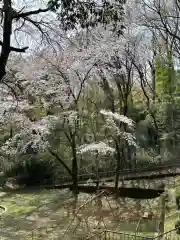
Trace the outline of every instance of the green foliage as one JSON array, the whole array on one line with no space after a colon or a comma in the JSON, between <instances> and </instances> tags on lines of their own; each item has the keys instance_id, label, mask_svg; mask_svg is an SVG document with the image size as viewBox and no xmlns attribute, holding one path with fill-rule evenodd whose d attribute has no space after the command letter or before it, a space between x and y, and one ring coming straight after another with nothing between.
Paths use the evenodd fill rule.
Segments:
<instances>
[{"instance_id":1,"label":"green foliage","mask_svg":"<svg viewBox=\"0 0 180 240\"><path fill-rule=\"evenodd\" d=\"M179 100L175 98L172 102L164 101L155 104L155 108L157 109L156 114L156 119L158 126L159 133L161 145L162 147L167 149L170 152L174 154L176 153L177 155L178 146L180 142L179 131L180 117L180 109Z\"/></svg>"},{"instance_id":2,"label":"green foliage","mask_svg":"<svg viewBox=\"0 0 180 240\"><path fill-rule=\"evenodd\" d=\"M152 122L147 118L145 120L141 121L137 124L136 131L136 138L142 148L147 149L151 148L155 148L157 143L157 140L158 136L155 128Z\"/></svg>"},{"instance_id":3,"label":"green foliage","mask_svg":"<svg viewBox=\"0 0 180 240\"><path fill-rule=\"evenodd\" d=\"M179 236L180 234L180 220L176 220L178 221L175 223L176 232Z\"/></svg>"},{"instance_id":4,"label":"green foliage","mask_svg":"<svg viewBox=\"0 0 180 240\"><path fill-rule=\"evenodd\" d=\"M63 25L65 30L70 30L75 28L80 25L82 28L86 28L93 27L97 26L99 23L105 25L110 24L114 25L112 31L116 29L119 35L122 34L124 27L125 26L121 25L122 21L122 17L124 12L123 5L126 2L123 0L113 0L115 1L104 0L100 2L93 0L83 2L75 0L50 0L48 4L50 8L54 11L59 13L59 17Z\"/></svg>"},{"instance_id":5,"label":"green foliage","mask_svg":"<svg viewBox=\"0 0 180 240\"><path fill-rule=\"evenodd\" d=\"M179 116L179 101L177 97L178 95L177 90L178 92L178 72L174 68L173 57L169 54L165 57L158 56L156 60L156 92L161 102L157 102L154 104L156 121L158 126L160 145L166 155L169 153L173 154L177 151L177 147L179 143L179 125L180 121Z\"/></svg>"},{"instance_id":6,"label":"green foliage","mask_svg":"<svg viewBox=\"0 0 180 240\"><path fill-rule=\"evenodd\" d=\"M146 167L151 163L152 157L147 154L144 154L140 153L142 154L137 154L136 156L136 160L138 168L141 168L142 166L142 168Z\"/></svg>"},{"instance_id":7,"label":"green foliage","mask_svg":"<svg viewBox=\"0 0 180 240\"><path fill-rule=\"evenodd\" d=\"M24 159L24 162L22 157L21 160L17 161L4 171L5 178L6 177L15 177L17 181L20 184L33 186L32 185L44 184L47 181L49 184L53 182L57 170L57 166L53 161L49 160L44 161L35 157L31 156L29 156L29 158Z\"/></svg>"},{"instance_id":8,"label":"green foliage","mask_svg":"<svg viewBox=\"0 0 180 240\"><path fill-rule=\"evenodd\" d=\"M156 62L156 87L157 95L162 99L171 100L173 94L175 90L175 77L174 64L172 59L172 55L168 55L167 58L163 59L161 57L157 57Z\"/></svg>"}]
</instances>

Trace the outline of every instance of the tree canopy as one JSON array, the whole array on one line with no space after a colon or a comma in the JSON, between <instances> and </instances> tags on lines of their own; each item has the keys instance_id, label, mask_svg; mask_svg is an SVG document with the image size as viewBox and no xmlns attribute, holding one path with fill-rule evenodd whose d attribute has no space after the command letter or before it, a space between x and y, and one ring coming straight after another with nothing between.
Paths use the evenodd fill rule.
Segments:
<instances>
[{"instance_id":1,"label":"tree canopy","mask_svg":"<svg viewBox=\"0 0 180 240\"><path fill-rule=\"evenodd\" d=\"M13 168L19 167L21 173L27 168L23 167L27 164L30 172L30 165L37 162L37 168L48 163L47 170L51 165L55 176L68 176L73 180L74 186L77 185L79 174L100 174L94 169L104 172L114 171L116 177L115 186L118 187L119 172L129 169L135 169L151 165L175 161L179 153L179 54L178 43L179 29L175 28L178 23L178 3L172 5L160 0L157 6L146 2L102 1L51 1L46 5L38 7L34 1L32 6L25 6L25 2L21 2L22 9L19 2L1 1L2 34L0 62L1 80L0 99L1 103L0 112L1 123L0 128L1 133L0 146L2 161L2 168L9 174ZM30 48L24 47L30 38L34 44ZM148 9L152 10L146 14Z\"/></svg>"}]
</instances>

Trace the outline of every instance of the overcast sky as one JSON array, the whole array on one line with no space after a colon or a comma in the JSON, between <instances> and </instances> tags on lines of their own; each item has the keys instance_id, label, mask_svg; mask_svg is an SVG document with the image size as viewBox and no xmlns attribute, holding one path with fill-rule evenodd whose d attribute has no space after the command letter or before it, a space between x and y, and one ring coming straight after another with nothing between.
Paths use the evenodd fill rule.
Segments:
<instances>
[{"instance_id":1,"label":"overcast sky","mask_svg":"<svg viewBox=\"0 0 180 240\"><path fill-rule=\"evenodd\" d=\"M11 44L14 46L19 47L29 46L29 50L26 52L29 52L38 46L38 47L42 46L41 40L41 36L39 35L39 31L33 25L28 23L22 28L21 28L22 24L22 22L18 21L18 22L14 24L14 30L18 28L22 29L19 31L13 31ZM13 0L13 7L19 11L21 10L25 12L28 11L37 9L42 8L46 8L48 0ZM53 20L54 19L55 21L55 14L48 12L49 13L44 13L37 15L35 15L31 16L32 19L38 21L45 20L43 21L49 22Z\"/></svg>"}]
</instances>

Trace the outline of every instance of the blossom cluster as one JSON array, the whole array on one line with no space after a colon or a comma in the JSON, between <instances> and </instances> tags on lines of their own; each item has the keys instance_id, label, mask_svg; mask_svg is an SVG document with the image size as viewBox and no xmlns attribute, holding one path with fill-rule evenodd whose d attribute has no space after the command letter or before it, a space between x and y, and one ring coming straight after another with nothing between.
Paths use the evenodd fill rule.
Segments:
<instances>
[{"instance_id":1,"label":"blossom cluster","mask_svg":"<svg viewBox=\"0 0 180 240\"><path fill-rule=\"evenodd\" d=\"M89 153L95 155L100 154L104 155L102 154L112 154L116 151L114 150L116 149L112 148L103 142L100 142L96 143L87 144L80 146L78 150L81 154L85 153Z\"/></svg>"},{"instance_id":2,"label":"blossom cluster","mask_svg":"<svg viewBox=\"0 0 180 240\"><path fill-rule=\"evenodd\" d=\"M111 111L101 110L100 109L100 113L105 116L105 122L106 120L105 126L109 128L109 129L114 135L114 137L119 136L124 140L126 140L130 147L131 146L137 147L136 140L132 133L126 132L121 131L121 130L117 122L119 123L121 122L126 124L130 127L134 127L134 121L123 115L121 115L117 113L112 113ZM99 154L103 155L110 154L114 154L116 150L104 142L102 141L100 142L95 142L88 144L83 145L79 147L79 153L83 154L84 153L89 153L95 155ZM111 141L109 141L107 142L111 143Z\"/></svg>"}]
</instances>

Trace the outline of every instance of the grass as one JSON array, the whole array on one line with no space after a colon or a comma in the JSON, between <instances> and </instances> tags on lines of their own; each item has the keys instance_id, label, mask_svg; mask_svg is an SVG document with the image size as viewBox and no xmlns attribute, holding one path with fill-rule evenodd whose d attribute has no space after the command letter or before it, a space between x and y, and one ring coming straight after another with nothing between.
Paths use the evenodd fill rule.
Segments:
<instances>
[{"instance_id":1,"label":"grass","mask_svg":"<svg viewBox=\"0 0 180 240\"><path fill-rule=\"evenodd\" d=\"M77 203L72 194L66 190L36 190L21 190L18 192L7 192L5 196L0 196L0 204L6 208L6 211L0 215L0 239L19 240L28 240L32 239L36 240L45 239L59 239L65 232L70 222L72 222L64 238L65 240L72 239L97 230L99 226L102 228L112 229L119 232L124 231L130 234L133 234L137 226L138 219L146 212L151 211L156 216L158 212L158 200L139 201L141 202L128 199L125 201L121 199L116 200L112 198L108 198L104 197L102 202L97 198L93 201L90 200L90 196L85 194L80 194ZM172 206L167 216L165 226L165 230L167 231L174 228L175 223L179 215L174 206ZM142 232L137 235L150 236L154 236L155 228L151 221L144 221L139 227L139 231ZM79 209L78 213L74 218L74 208ZM121 217L126 220L127 221L122 221ZM84 205L87 200L88 203Z\"/></svg>"},{"instance_id":2,"label":"grass","mask_svg":"<svg viewBox=\"0 0 180 240\"><path fill-rule=\"evenodd\" d=\"M87 232L87 233L98 228L99 222L102 228L112 228L117 231L123 231L123 229L128 231L133 232L137 225L137 221L124 223L118 217L123 216L127 218L125 208L125 207L130 210L132 219L138 214L135 210L133 214L134 207L137 203L133 201L116 203L116 201L112 199L106 199L101 202L102 204L103 211L98 208L98 199L91 201L88 195L80 193L78 201L76 204L76 209L83 205L86 200L90 202L83 207L81 207L75 219L73 213L73 208L75 201L71 193L65 190L35 190L33 191L21 191L18 193L8 193L5 195L0 197L1 201L1 205L5 207L7 211L1 214L0 229L0 239L19 239L17 240L26 239L58 239L64 232L71 220L73 222L72 223L66 235L65 239L75 239L75 235L79 236ZM120 203L121 209L117 210ZM146 227L144 224L144 230ZM74 234L73 238L71 234Z\"/></svg>"},{"instance_id":3,"label":"grass","mask_svg":"<svg viewBox=\"0 0 180 240\"><path fill-rule=\"evenodd\" d=\"M168 231L174 228L175 228L175 224L177 220L178 220L180 215L180 211L177 210L177 205L176 207L175 199L171 199L174 201L170 202L170 209L166 215L165 228L166 231ZM174 192L172 193L176 195L175 196L180 194L180 177L176 177L176 179L174 185L171 185L169 186L170 190L169 192ZM175 203L172 203L173 202Z\"/></svg>"},{"instance_id":4,"label":"grass","mask_svg":"<svg viewBox=\"0 0 180 240\"><path fill-rule=\"evenodd\" d=\"M6 212L1 214L0 229L0 233L1 239L32 239L32 236L35 240L38 234L38 239L46 239L43 237L47 236L47 231L49 234L49 236L55 234L54 229L58 227L60 232L61 227L68 223L67 219L65 217L66 214L65 203L71 199L71 197L68 192L62 191L42 191L44 190L38 191L37 190L33 192L24 192L14 194L12 193L1 197L1 205L5 207L7 210Z\"/></svg>"}]
</instances>

